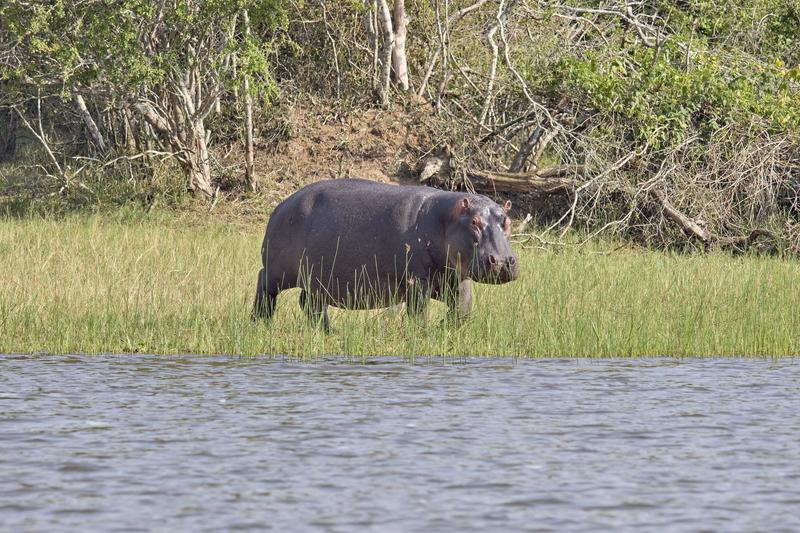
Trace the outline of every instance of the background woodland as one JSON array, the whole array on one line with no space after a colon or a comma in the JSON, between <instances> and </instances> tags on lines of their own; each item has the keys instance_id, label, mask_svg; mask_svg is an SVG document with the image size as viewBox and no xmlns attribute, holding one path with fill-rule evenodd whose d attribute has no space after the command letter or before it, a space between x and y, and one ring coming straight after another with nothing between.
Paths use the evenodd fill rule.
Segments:
<instances>
[{"instance_id":1,"label":"background woodland","mask_svg":"<svg viewBox=\"0 0 800 533\"><path fill-rule=\"evenodd\" d=\"M509 196L553 234L578 226L589 236L607 233L658 247L723 247L738 250L751 246L794 253L800 249L800 0L684 0L538 2L530 0L183 0L57 1L5 0L0 7L0 208L14 217L44 210L115 208L127 203L180 205L184 202L234 205L243 213L270 205L309 180L358 176Z\"/></svg>"}]
</instances>

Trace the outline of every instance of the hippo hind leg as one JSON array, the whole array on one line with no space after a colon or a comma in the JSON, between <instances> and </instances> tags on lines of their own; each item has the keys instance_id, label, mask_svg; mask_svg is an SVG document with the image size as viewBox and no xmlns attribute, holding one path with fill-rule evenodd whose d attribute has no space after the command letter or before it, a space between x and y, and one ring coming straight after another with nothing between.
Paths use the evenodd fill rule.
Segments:
<instances>
[{"instance_id":1,"label":"hippo hind leg","mask_svg":"<svg viewBox=\"0 0 800 533\"><path fill-rule=\"evenodd\" d=\"M424 279L419 278L408 284L406 291L406 307L407 315L411 318L419 321L423 324L427 323L428 313L428 305L431 294L430 285L428 281Z\"/></svg>"},{"instance_id":2,"label":"hippo hind leg","mask_svg":"<svg viewBox=\"0 0 800 533\"><path fill-rule=\"evenodd\" d=\"M312 295L310 296L306 289L303 289L300 294L300 306L305 312L309 320L314 327L321 325L326 333L330 332L330 322L327 310L327 305L319 297Z\"/></svg>"},{"instance_id":3,"label":"hippo hind leg","mask_svg":"<svg viewBox=\"0 0 800 533\"><path fill-rule=\"evenodd\" d=\"M279 280L267 280L266 271L263 267L259 272L258 275L255 299L251 317L253 321L261 319L270 319L274 312L276 304L277 295L280 289L280 285Z\"/></svg>"}]
</instances>

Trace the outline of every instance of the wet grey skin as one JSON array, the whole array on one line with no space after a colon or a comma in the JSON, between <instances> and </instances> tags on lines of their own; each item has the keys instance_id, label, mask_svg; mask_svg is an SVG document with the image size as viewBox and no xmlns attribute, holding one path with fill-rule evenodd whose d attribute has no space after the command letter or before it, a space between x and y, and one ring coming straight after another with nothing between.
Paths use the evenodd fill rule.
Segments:
<instances>
[{"instance_id":1,"label":"wet grey skin","mask_svg":"<svg viewBox=\"0 0 800 533\"><path fill-rule=\"evenodd\" d=\"M300 304L312 322L330 330L327 305L350 309L374 309L405 302L409 316L424 318L430 297L448 303L451 317L459 319L469 315L472 305L471 281L495 284L510 282L519 276L518 260L509 243L509 201L502 206L483 195L449 192L422 186L396 186L358 179L320 181L297 191L277 206L269 221L262 246L262 268L259 273L252 316L254 320L272 317L279 291L301 287Z\"/></svg>"}]
</instances>

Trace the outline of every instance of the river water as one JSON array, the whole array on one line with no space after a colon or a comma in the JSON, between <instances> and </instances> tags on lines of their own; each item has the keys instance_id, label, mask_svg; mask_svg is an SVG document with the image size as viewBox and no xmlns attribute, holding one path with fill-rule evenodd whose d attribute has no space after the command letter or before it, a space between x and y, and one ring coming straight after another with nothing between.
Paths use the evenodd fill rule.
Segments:
<instances>
[{"instance_id":1,"label":"river water","mask_svg":"<svg viewBox=\"0 0 800 533\"><path fill-rule=\"evenodd\" d=\"M763 531L800 530L800 360L417 360L413 363L390 359L293 361L269 359L122 356L48 357L0 356L0 529L7 531L211 531L226 530L333 531L686 530Z\"/></svg>"}]
</instances>

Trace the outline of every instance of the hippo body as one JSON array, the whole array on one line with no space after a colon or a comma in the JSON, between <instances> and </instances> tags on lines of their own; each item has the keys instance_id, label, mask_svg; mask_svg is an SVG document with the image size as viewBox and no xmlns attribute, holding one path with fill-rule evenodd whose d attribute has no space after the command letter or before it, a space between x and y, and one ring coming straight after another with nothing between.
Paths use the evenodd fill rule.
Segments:
<instances>
[{"instance_id":1,"label":"hippo body","mask_svg":"<svg viewBox=\"0 0 800 533\"><path fill-rule=\"evenodd\" d=\"M258 277L253 319L272 316L279 291L295 287L302 288L300 303L312 320L328 329L327 305L355 309L381 308L406 301L409 314L420 315L425 309L430 297L448 302L452 313L461 316L469 314L471 303L471 280L489 283L504 283L517 277L518 265L508 241L510 202L502 207L485 196L443 191L423 186L396 186L358 179L319 181L294 193L276 207L269 221L262 246L262 267Z\"/></svg>"}]
</instances>

